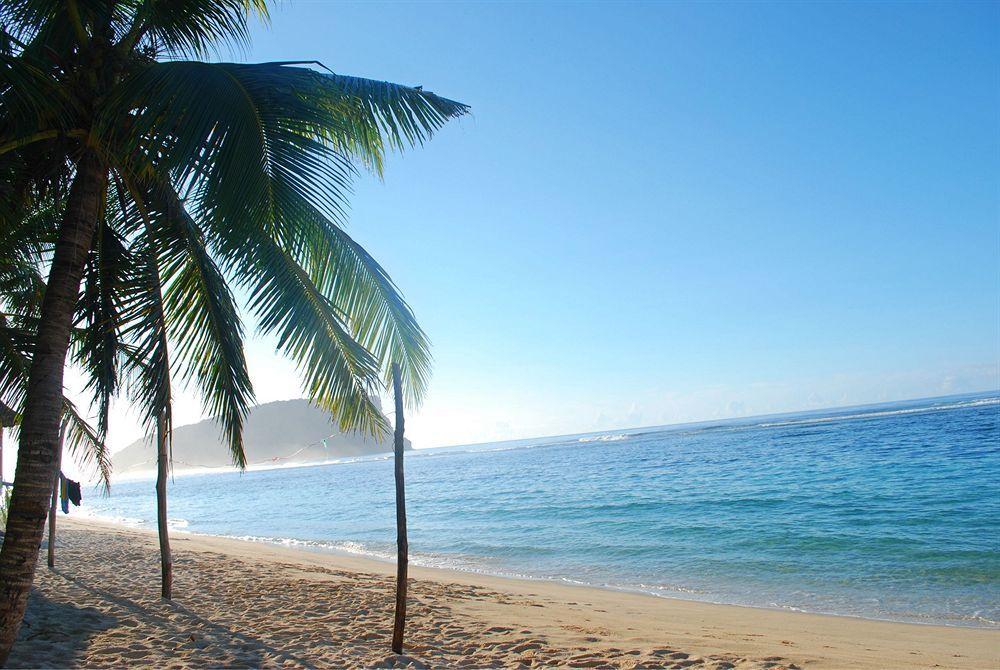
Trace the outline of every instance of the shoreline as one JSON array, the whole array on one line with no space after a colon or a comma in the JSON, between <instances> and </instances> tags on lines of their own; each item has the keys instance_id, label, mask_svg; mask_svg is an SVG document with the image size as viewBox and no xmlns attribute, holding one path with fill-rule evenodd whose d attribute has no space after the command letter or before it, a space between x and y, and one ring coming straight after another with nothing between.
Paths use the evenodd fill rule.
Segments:
<instances>
[{"instance_id":1,"label":"shoreline","mask_svg":"<svg viewBox=\"0 0 1000 670\"><path fill-rule=\"evenodd\" d=\"M327 667L397 667L412 662L414 667L531 667L545 666L649 668L665 667L746 668L985 668L1000 665L1000 630L899 622L710 603L537 579L523 579L412 565L407 661L388 654L394 564L366 557L182 532L171 537L175 561L175 601L160 601L155 532L96 520L62 517L60 521L55 572L41 564L26 622L11 667L54 664L89 667L121 664L175 667L283 665L291 653L293 665ZM48 626L65 626L67 605L104 618L72 643L47 645ZM202 629L216 632L202 639Z\"/></svg>"},{"instance_id":2,"label":"shoreline","mask_svg":"<svg viewBox=\"0 0 1000 670\"><path fill-rule=\"evenodd\" d=\"M416 564L411 553L409 571L420 570L442 573L437 581L442 581L452 575L466 575L528 584L539 583L570 588L590 589L689 603L749 610L848 619L861 622L871 622L917 626L924 626L1000 632L1000 625L981 625L932 621L917 621L874 617L855 614L820 612L776 605L770 606L727 602L656 593L636 587L576 582L565 578L539 577L521 574L508 574L486 570L469 569ZM170 527L171 540L178 534L194 538L235 542L319 555L328 555L386 566L395 566L395 557L383 558L373 553L355 552L333 546L311 545L306 541L285 538L277 541L272 539L216 535L189 531L181 527ZM76 516L71 522L127 530L155 536L157 530L97 516Z\"/></svg>"},{"instance_id":3,"label":"shoreline","mask_svg":"<svg viewBox=\"0 0 1000 670\"><path fill-rule=\"evenodd\" d=\"M814 611L789 607L757 605L725 602L656 593L636 587L620 586L571 581L566 578L538 577L481 570L421 565L414 562L411 554L409 565L410 573L415 569L440 573L438 581L443 581L450 575L465 575L505 581L524 582L525 586L535 583L550 584L557 587L604 591L679 602L796 615L800 614L858 621L897 624L909 626L922 626L990 631L1000 633L1000 625L982 625L928 621L912 621L848 614ZM264 539L254 539L206 534L171 528L171 539L176 532L196 538L217 539L265 546L297 552L313 553L375 563L395 567L395 561L375 555L329 547L287 544ZM133 531L152 533L156 531L120 524ZM109 525L119 525L108 521Z\"/></svg>"}]
</instances>

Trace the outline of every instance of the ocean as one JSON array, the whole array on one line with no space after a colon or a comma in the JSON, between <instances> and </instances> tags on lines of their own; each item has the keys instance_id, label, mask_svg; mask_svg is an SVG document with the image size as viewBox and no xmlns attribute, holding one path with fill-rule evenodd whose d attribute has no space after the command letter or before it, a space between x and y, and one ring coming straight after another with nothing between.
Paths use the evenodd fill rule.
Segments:
<instances>
[{"instance_id":1,"label":"ocean","mask_svg":"<svg viewBox=\"0 0 1000 670\"><path fill-rule=\"evenodd\" d=\"M551 580L696 600L890 620L1000 628L1000 391L824 411L406 452L408 517L411 563L501 575ZM390 454L295 468L178 474L170 485L169 514L174 531L224 536L393 560L395 555L394 492ZM155 499L152 479L115 482L109 497L90 491L79 512L155 530Z\"/></svg>"}]
</instances>

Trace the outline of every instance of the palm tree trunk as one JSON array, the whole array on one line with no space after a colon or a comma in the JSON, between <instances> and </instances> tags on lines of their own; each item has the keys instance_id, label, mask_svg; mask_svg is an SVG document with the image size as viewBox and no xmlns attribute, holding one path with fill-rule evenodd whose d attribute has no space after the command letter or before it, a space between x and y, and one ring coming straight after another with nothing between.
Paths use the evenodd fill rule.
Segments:
<instances>
[{"instance_id":1,"label":"palm tree trunk","mask_svg":"<svg viewBox=\"0 0 1000 670\"><path fill-rule=\"evenodd\" d=\"M400 371L398 364L393 364L392 369L393 386L395 399L394 464L397 532L397 570L395 611L392 644L393 653L402 654L406 611L408 547L405 502L404 473L404 418Z\"/></svg>"},{"instance_id":2,"label":"palm tree trunk","mask_svg":"<svg viewBox=\"0 0 1000 670\"><path fill-rule=\"evenodd\" d=\"M37 564L59 448L59 432L63 398L63 377L72 324L82 276L96 227L107 181L106 171L94 154L87 153L79 159L73 184L70 190L51 264L28 381L13 490L3 546L0 552L0 665L5 663L20 627Z\"/></svg>"},{"instance_id":3,"label":"palm tree trunk","mask_svg":"<svg viewBox=\"0 0 1000 670\"><path fill-rule=\"evenodd\" d=\"M161 596L169 600L172 596L172 560L168 534L167 499L168 456L166 427L164 418L162 414L157 417L157 478L156 483L157 515L161 568Z\"/></svg>"},{"instance_id":4,"label":"palm tree trunk","mask_svg":"<svg viewBox=\"0 0 1000 670\"><path fill-rule=\"evenodd\" d=\"M56 472L53 483L51 501L49 510L48 531L47 565L50 569L54 569L55 559L56 523L58 499L60 486L60 479L59 474L61 470L61 465L64 437L64 433L60 432L60 438L59 453L56 463Z\"/></svg>"}]
</instances>

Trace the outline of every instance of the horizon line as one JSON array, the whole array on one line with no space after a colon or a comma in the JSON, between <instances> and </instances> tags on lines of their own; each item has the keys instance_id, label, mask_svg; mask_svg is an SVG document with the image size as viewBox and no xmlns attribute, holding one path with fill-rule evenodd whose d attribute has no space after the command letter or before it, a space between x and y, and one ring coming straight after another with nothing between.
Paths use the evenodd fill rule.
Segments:
<instances>
[{"instance_id":1,"label":"horizon line","mask_svg":"<svg viewBox=\"0 0 1000 670\"><path fill-rule=\"evenodd\" d=\"M544 440L594 435L616 431L641 431L672 427L690 426L727 421L774 418L828 410L845 410L867 408L891 404L937 400L967 396L997 394L1000 398L1000 387L936 396L906 398L859 404L832 405L807 409L784 411L765 414L742 415L689 421L628 427L617 427L592 431L533 436L481 442L448 444L431 447L413 447L413 451L436 449L446 449L458 447L471 447L489 444L500 444L530 440Z\"/></svg>"}]
</instances>

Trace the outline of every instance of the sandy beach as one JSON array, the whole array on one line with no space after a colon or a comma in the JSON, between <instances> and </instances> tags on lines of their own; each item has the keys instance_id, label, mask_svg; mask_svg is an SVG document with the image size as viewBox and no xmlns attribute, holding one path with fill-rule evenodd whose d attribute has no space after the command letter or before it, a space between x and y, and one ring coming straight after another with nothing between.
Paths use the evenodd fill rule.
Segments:
<instances>
[{"instance_id":1,"label":"sandy beach","mask_svg":"<svg viewBox=\"0 0 1000 670\"><path fill-rule=\"evenodd\" d=\"M155 534L96 522L60 518L56 570L40 566L25 621L10 660L10 667L404 667L441 667L784 668L991 668L1000 665L1000 631L903 624L699 603L536 581L506 579L445 570L413 568L406 655L398 658L387 649L392 617L392 565L371 560L219 538L174 534L175 600L168 603L160 600Z\"/></svg>"}]
</instances>

